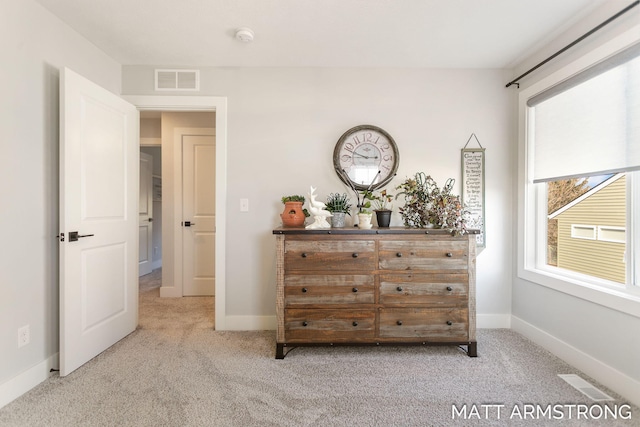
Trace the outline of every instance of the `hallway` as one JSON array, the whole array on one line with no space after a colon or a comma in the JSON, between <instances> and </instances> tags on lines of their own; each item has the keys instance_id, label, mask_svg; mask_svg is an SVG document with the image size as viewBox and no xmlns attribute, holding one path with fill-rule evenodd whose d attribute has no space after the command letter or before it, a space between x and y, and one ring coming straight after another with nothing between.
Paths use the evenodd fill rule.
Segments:
<instances>
[{"instance_id":1,"label":"hallway","mask_svg":"<svg viewBox=\"0 0 640 427\"><path fill-rule=\"evenodd\" d=\"M168 298L160 298L160 292L162 269L157 269L139 278L139 314L138 329L204 329L208 328L213 329L214 325L214 297L210 296L198 297Z\"/></svg>"}]
</instances>

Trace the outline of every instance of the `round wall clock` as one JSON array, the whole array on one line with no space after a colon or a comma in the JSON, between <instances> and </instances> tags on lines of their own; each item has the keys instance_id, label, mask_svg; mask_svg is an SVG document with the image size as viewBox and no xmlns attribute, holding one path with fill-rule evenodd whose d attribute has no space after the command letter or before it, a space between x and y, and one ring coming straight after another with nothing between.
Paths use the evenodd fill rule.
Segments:
<instances>
[{"instance_id":1,"label":"round wall clock","mask_svg":"<svg viewBox=\"0 0 640 427\"><path fill-rule=\"evenodd\" d=\"M333 156L334 167L339 177L344 183L357 190L376 189L382 187L392 180L397 171L399 163L399 154L397 146L393 138L385 131L377 126L367 125L359 125L348 130L342 135L336 144Z\"/></svg>"}]
</instances>

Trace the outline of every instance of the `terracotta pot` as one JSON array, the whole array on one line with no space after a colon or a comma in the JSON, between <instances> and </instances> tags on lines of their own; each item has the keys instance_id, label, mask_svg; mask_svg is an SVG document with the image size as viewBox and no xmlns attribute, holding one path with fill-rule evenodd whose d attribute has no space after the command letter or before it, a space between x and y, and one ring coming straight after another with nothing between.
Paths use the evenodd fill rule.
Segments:
<instances>
[{"instance_id":1,"label":"terracotta pot","mask_svg":"<svg viewBox=\"0 0 640 427\"><path fill-rule=\"evenodd\" d=\"M291 201L293 202L286 202L283 212L281 215L282 222L284 227L300 227L304 225L305 219L305 215L302 208L303 202Z\"/></svg>"}]
</instances>

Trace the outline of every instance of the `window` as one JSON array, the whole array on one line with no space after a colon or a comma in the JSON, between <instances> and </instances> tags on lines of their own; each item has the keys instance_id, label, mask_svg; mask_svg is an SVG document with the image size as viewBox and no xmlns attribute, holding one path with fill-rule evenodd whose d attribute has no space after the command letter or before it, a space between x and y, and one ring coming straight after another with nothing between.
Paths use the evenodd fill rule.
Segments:
<instances>
[{"instance_id":1,"label":"window","mask_svg":"<svg viewBox=\"0 0 640 427\"><path fill-rule=\"evenodd\" d=\"M626 243L626 231L624 227L620 227L598 226L598 240L615 243L619 243L623 244Z\"/></svg>"},{"instance_id":2,"label":"window","mask_svg":"<svg viewBox=\"0 0 640 427\"><path fill-rule=\"evenodd\" d=\"M609 174L601 176L593 176L551 181L546 183L548 217L547 230L547 266L552 266L616 284L626 284L627 269L624 259L626 251L626 236L625 232L627 204L626 174ZM608 232L611 237L621 230L616 236L621 240L615 244L606 238Z\"/></svg>"},{"instance_id":3,"label":"window","mask_svg":"<svg viewBox=\"0 0 640 427\"><path fill-rule=\"evenodd\" d=\"M596 240L596 227L591 225L571 224L571 236L572 238L592 240Z\"/></svg>"},{"instance_id":4,"label":"window","mask_svg":"<svg viewBox=\"0 0 640 427\"><path fill-rule=\"evenodd\" d=\"M630 43L628 34L622 49L609 45L611 52L595 51L540 82L522 91L520 95L521 127L521 162L519 219L521 223L518 269L520 277L576 295L602 303L598 291L640 302L639 270L640 232L640 146L640 44L637 38ZM640 316L640 303L629 311Z\"/></svg>"}]
</instances>

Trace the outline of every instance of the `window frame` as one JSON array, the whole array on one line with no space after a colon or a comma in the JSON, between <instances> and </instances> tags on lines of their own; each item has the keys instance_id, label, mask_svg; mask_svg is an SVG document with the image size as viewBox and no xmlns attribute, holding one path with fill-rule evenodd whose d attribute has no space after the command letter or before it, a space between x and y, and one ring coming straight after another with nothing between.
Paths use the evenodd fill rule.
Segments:
<instances>
[{"instance_id":1,"label":"window frame","mask_svg":"<svg viewBox=\"0 0 640 427\"><path fill-rule=\"evenodd\" d=\"M627 267L627 284L623 285L546 265L546 233L547 223L546 200L546 187L544 183L534 184L532 174L534 161L531 143L535 119L526 103L529 99L612 55L640 42L640 25L639 25L594 49L587 54L565 66L521 91L518 97L518 163L517 216L518 220L517 247L517 276L522 279L601 305L635 316L640 318L640 284L638 280L640 261L632 258L631 254L640 250L640 221L633 223L631 215L627 215ZM629 173L628 200L631 205L629 211L640 212L640 172Z\"/></svg>"}]
</instances>

